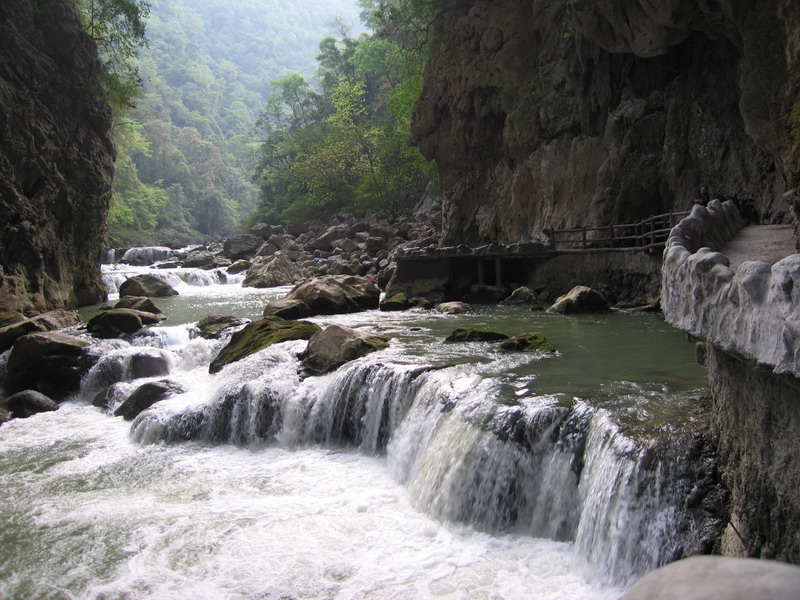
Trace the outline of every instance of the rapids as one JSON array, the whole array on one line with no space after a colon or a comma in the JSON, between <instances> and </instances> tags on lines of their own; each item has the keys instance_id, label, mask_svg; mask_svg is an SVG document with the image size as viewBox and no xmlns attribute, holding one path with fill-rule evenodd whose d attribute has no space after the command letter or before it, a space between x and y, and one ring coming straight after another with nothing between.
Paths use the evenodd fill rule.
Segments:
<instances>
[{"instance_id":1,"label":"rapids","mask_svg":"<svg viewBox=\"0 0 800 600\"><path fill-rule=\"evenodd\" d=\"M235 283L198 284L199 279L166 273L177 278L181 296L155 300L170 318L134 340L101 342L100 359L82 383L81 393L59 410L0 426L0 480L6 499L0 506L0 597L27 598L473 598L612 599L636 579L696 544L696 525L684 507L691 490L685 444L694 426L693 407L703 391L703 371L695 364L691 345L654 315L557 316L531 312L519 307L482 307L472 315L447 316L416 310L394 313L369 312L312 319L322 325L337 323L366 327L393 336L389 349L352 362L327 375L301 379L297 371L304 342L281 343L208 375L208 365L225 341L198 338L192 323L211 311L257 319L265 301L283 295L286 289L248 290ZM169 379L185 389L126 422L109 414L141 384L160 377L136 378L131 358L143 353L162 358ZM459 326L481 326L512 333L541 330L560 349L556 356L495 353L489 343L443 344L444 335ZM110 403L107 411L90 405L99 393Z\"/></svg>"}]
</instances>

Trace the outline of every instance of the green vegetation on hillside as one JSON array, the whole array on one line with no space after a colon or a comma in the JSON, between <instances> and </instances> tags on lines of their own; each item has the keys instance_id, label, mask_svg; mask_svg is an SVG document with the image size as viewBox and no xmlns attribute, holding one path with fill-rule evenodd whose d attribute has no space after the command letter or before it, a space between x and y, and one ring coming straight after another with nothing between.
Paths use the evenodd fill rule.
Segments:
<instances>
[{"instance_id":1,"label":"green vegetation on hillside","mask_svg":"<svg viewBox=\"0 0 800 600\"><path fill-rule=\"evenodd\" d=\"M365 22L377 31L373 34L354 38L342 31L338 37L327 37L320 42L318 55L320 91L299 75L293 74L272 81L273 92L259 123L265 136L257 169L261 195L259 206L250 221L292 222L341 210L386 210L392 212L408 208L421 197L434 169L409 142L412 106L420 94L426 55L428 17L431 10L431 2L382 2L364 0L360 3Z\"/></svg>"},{"instance_id":2,"label":"green vegetation on hillside","mask_svg":"<svg viewBox=\"0 0 800 600\"><path fill-rule=\"evenodd\" d=\"M322 0L311 4L278 0L149 0L150 10L146 33L149 44L131 64L141 77L143 87L134 109L119 115L115 133L119 155L109 220L109 235L116 245L159 243L188 243L232 233L255 207L258 190L251 180L256 164L258 145L253 137L256 122L270 91L269 81L291 72L313 73L316 42L329 30L333 18L356 19L356 9L351 0Z\"/></svg>"}]
</instances>

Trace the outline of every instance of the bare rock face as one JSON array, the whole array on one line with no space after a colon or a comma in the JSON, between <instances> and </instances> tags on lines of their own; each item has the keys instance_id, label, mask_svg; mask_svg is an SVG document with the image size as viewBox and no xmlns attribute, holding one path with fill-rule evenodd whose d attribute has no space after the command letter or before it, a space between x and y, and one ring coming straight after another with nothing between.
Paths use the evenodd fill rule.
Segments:
<instances>
[{"instance_id":1,"label":"bare rock face","mask_svg":"<svg viewBox=\"0 0 800 600\"><path fill-rule=\"evenodd\" d=\"M385 349L389 346L387 337L376 333L352 328L340 325L332 325L311 336L303 360L303 366L309 372L319 374L329 372L350 361L376 351Z\"/></svg>"},{"instance_id":2,"label":"bare rock face","mask_svg":"<svg viewBox=\"0 0 800 600\"><path fill-rule=\"evenodd\" d=\"M676 0L660 3L641 0L577 0L566 2L543 0L473 0L449 3L436 23L436 40L425 75L422 96L415 109L412 138L425 155L438 163L443 193L443 243L478 245L489 242L509 243L546 239L546 229L634 222L654 214L690 208L692 195L700 184L709 185L712 194L737 199L764 222L785 219L788 206L782 195L791 186L783 176L787 129L781 107L790 98L788 82L798 67L800 4L786 0L722 0L712 3L699 0Z\"/></svg>"},{"instance_id":3,"label":"bare rock face","mask_svg":"<svg viewBox=\"0 0 800 600\"><path fill-rule=\"evenodd\" d=\"M56 0L41 0L34 5L26 0L4 0L0 5L0 189L0 307L30 313L99 302L106 297L98 266L104 241L115 150L110 135L112 121L110 108L98 94L101 70L95 44L84 32L73 3Z\"/></svg>"}]
</instances>

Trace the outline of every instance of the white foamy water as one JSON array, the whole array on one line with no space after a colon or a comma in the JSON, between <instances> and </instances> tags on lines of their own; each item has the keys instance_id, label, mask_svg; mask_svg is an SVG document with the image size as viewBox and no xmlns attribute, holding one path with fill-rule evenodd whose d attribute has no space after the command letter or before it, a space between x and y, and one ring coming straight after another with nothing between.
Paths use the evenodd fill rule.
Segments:
<instances>
[{"instance_id":1,"label":"white foamy water","mask_svg":"<svg viewBox=\"0 0 800 600\"><path fill-rule=\"evenodd\" d=\"M316 447L302 449L211 447L191 443L176 445L141 445L131 442L126 424L74 403L57 412L15 422L0 428L1 483L5 499L0 508L3 530L1 596L9 598L135 598L139 599L364 598L476 598L611 599L619 592L588 585L574 566L572 545L518 535L493 535L431 519L413 508L406 489L389 475L382 459Z\"/></svg>"}]
</instances>

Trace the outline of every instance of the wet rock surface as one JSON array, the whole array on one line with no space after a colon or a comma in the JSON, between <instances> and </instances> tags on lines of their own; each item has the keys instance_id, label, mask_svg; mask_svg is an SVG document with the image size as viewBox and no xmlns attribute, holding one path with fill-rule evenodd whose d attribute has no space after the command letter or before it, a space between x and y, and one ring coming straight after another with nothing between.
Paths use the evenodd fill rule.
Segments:
<instances>
[{"instance_id":1,"label":"wet rock surface","mask_svg":"<svg viewBox=\"0 0 800 600\"><path fill-rule=\"evenodd\" d=\"M320 374L331 371L346 363L376 351L382 350L388 347L388 337L372 332L348 327L341 325L332 325L316 333L311 337L303 357L303 366L309 373Z\"/></svg>"},{"instance_id":2,"label":"wet rock surface","mask_svg":"<svg viewBox=\"0 0 800 600\"><path fill-rule=\"evenodd\" d=\"M126 296L163 297L178 295L178 292L167 283L155 276L147 274L142 274L129 278L119 286L119 293L121 297Z\"/></svg>"},{"instance_id":3,"label":"wet rock surface","mask_svg":"<svg viewBox=\"0 0 800 600\"><path fill-rule=\"evenodd\" d=\"M182 386L174 382L166 381L155 381L148 382L140 386L114 411L114 416L120 416L128 421L132 420L142 412L157 403L173 395L186 391Z\"/></svg>"},{"instance_id":4,"label":"wet rock surface","mask_svg":"<svg viewBox=\"0 0 800 600\"><path fill-rule=\"evenodd\" d=\"M38 413L54 411L58 409L59 405L47 396L34 390L25 390L16 393L5 399L3 403L12 418L26 418Z\"/></svg>"},{"instance_id":5,"label":"wet rock surface","mask_svg":"<svg viewBox=\"0 0 800 600\"><path fill-rule=\"evenodd\" d=\"M567 294L556 299L552 306L547 309L547 312L566 314L585 314L609 312L610 308L608 301L602 294L586 286L576 286Z\"/></svg>"}]
</instances>

